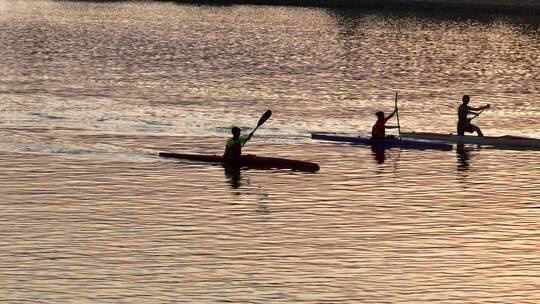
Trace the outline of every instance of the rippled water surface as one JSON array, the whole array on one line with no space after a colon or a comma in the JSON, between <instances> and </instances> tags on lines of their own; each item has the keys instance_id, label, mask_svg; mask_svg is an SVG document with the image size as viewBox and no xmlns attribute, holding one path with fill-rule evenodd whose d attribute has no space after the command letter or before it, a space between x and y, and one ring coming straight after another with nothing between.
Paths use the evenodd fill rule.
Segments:
<instances>
[{"instance_id":1,"label":"rippled water surface","mask_svg":"<svg viewBox=\"0 0 540 304\"><path fill-rule=\"evenodd\" d=\"M466 18L384 12L253 6L195 6L145 2L84 3L59 1L0 1L0 167L0 303L338 303L540 303L540 151L505 150L474 146L446 151L388 149L379 155L367 147L310 140L310 131L368 133L376 110L392 111L395 91L399 91L400 119L403 130L453 132L457 107L463 94L471 94L473 106L489 103L493 106L474 121L489 135L540 136L540 34L537 21L502 16ZM322 167L316 174L279 170L244 170L232 176L220 166L158 159L158 151L219 154L233 124L248 132L267 108L274 114L243 150L248 153L314 161Z\"/></svg>"}]
</instances>

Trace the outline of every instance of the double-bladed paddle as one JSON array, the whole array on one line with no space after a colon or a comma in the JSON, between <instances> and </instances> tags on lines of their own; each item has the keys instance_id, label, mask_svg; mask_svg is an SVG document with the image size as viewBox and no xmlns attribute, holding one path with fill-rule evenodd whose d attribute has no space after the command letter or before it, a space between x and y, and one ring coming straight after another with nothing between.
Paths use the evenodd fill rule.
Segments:
<instances>
[{"instance_id":1,"label":"double-bladed paddle","mask_svg":"<svg viewBox=\"0 0 540 304\"><path fill-rule=\"evenodd\" d=\"M258 122L256 127L253 130L248 136L248 139L252 137L252 136L259 127L263 124L271 117L272 113L272 111L271 110L267 110L260 118ZM243 146L246 144L244 143L242 146Z\"/></svg>"}]
</instances>

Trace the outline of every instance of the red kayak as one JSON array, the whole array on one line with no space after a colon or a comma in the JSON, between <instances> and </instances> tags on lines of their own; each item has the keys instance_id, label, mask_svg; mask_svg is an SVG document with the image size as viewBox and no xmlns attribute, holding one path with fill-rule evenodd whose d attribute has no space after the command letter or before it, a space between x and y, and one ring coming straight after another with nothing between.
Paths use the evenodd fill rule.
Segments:
<instances>
[{"instance_id":1,"label":"red kayak","mask_svg":"<svg viewBox=\"0 0 540 304\"><path fill-rule=\"evenodd\" d=\"M268 157L264 157L253 155L242 155L239 163L231 164L227 163L222 156L216 155L186 154L172 153L161 152L158 156L162 157L204 162L217 163L228 165L258 169L288 169L302 171L314 172L320 169L319 165L315 163L282 158Z\"/></svg>"}]
</instances>

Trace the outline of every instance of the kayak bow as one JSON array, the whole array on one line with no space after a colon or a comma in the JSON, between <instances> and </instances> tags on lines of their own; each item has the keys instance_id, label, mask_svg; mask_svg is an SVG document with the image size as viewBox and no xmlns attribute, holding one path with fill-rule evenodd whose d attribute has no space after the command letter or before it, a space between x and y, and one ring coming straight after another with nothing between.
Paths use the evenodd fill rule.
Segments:
<instances>
[{"instance_id":1,"label":"kayak bow","mask_svg":"<svg viewBox=\"0 0 540 304\"><path fill-rule=\"evenodd\" d=\"M319 170L320 168L318 164L310 162L273 157L264 157L253 155L242 155L238 163L231 164L226 162L222 156L216 155L190 154L170 153L163 152L159 153L159 157L173 158L178 159L214 163L218 163L229 166L234 166L251 168L256 169L289 169L299 171L315 172Z\"/></svg>"}]
</instances>

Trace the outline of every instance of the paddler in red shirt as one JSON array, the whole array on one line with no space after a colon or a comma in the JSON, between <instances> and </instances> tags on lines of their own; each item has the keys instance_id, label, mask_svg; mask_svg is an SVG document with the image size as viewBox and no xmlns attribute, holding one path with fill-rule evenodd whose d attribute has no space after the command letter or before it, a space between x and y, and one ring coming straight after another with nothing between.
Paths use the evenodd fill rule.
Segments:
<instances>
[{"instance_id":1,"label":"paddler in red shirt","mask_svg":"<svg viewBox=\"0 0 540 304\"><path fill-rule=\"evenodd\" d=\"M248 141L249 141L253 133L251 133L247 136L240 136L241 132L240 128L235 126L230 130L233 136L227 140L226 145L225 152L223 156L226 161L230 163L234 163L240 159L242 146Z\"/></svg>"},{"instance_id":2,"label":"paddler in red shirt","mask_svg":"<svg viewBox=\"0 0 540 304\"><path fill-rule=\"evenodd\" d=\"M384 139L385 137L385 125L387 121L393 117L397 110L397 108L395 108L393 112L388 116L386 117L384 116L384 112L380 111L376 112L377 120L375 124L373 125L372 130L372 138L377 139Z\"/></svg>"}]
</instances>

